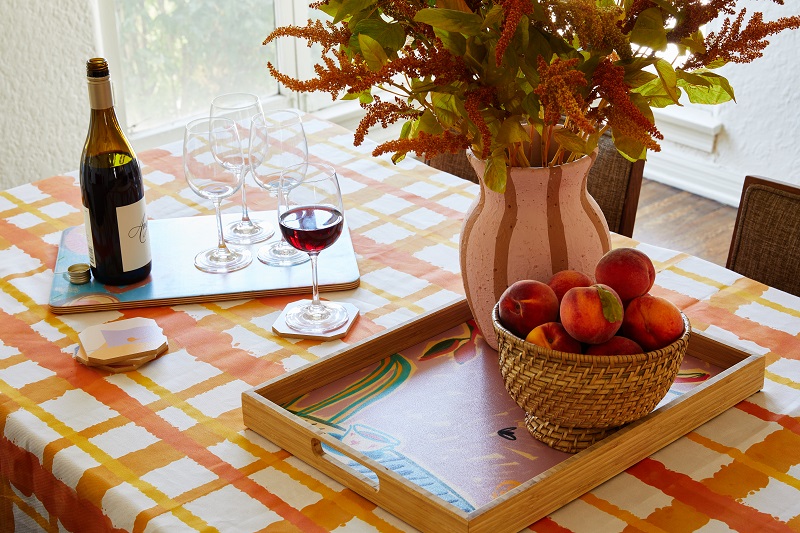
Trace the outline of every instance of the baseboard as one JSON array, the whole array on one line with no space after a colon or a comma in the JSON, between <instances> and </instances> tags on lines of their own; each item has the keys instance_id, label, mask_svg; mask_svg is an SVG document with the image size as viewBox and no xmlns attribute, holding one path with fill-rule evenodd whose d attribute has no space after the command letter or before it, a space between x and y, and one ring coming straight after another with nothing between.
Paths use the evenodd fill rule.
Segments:
<instances>
[{"instance_id":1,"label":"baseboard","mask_svg":"<svg viewBox=\"0 0 800 533\"><path fill-rule=\"evenodd\" d=\"M644 169L644 177L695 194L711 199L730 206L737 207L739 202L744 175L739 175L721 166L702 159L690 157L683 153L672 152L665 150L657 153L648 153L647 160Z\"/></svg>"}]
</instances>

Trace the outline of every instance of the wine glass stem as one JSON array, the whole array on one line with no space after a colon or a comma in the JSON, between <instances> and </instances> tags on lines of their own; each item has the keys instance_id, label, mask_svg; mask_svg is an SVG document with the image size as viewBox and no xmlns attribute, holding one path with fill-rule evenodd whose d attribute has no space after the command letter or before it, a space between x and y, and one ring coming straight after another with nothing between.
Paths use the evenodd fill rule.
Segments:
<instances>
[{"instance_id":1,"label":"wine glass stem","mask_svg":"<svg viewBox=\"0 0 800 533\"><path fill-rule=\"evenodd\" d=\"M318 253L309 253L310 260L312 273L312 301L311 306L315 307L320 306L320 302L318 282L318 274L317 265Z\"/></svg>"},{"instance_id":2,"label":"wine glass stem","mask_svg":"<svg viewBox=\"0 0 800 533\"><path fill-rule=\"evenodd\" d=\"M227 251L228 250L224 240L222 220L221 213L221 201L217 198L214 203L217 225L218 239L218 249Z\"/></svg>"},{"instance_id":3,"label":"wine glass stem","mask_svg":"<svg viewBox=\"0 0 800 533\"><path fill-rule=\"evenodd\" d=\"M244 169L241 171L243 175L242 178L241 192L242 202L242 222L250 222L249 214L246 199L246 186L245 182L247 173L247 169Z\"/></svg>"}]
</instances>

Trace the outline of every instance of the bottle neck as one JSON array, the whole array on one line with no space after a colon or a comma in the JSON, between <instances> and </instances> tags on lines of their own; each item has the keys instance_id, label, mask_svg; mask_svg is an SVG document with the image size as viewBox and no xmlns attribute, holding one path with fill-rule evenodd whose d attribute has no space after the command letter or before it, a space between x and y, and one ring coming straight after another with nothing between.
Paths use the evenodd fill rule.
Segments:
<instances>
[{"instance_id":1,"label":"bottle neck","mask_svg":"<svg viewBox=\"0 0 800 533\"><path fill-rule=\"evenodd\" d=\"M108 76L98 78L87 78L89 99L91 109L96 110L101 110L113 108L113 100L110 80Z\"/></svg>"}]
</instances>

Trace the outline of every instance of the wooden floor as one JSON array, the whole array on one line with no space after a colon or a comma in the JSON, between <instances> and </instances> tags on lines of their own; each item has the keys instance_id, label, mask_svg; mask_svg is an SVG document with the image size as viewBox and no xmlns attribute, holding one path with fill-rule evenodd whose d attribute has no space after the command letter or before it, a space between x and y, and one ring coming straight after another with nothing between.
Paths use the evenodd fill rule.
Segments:
<instances>
[{"instance_id":1,"label":"wooden floor","mask_svg":"<svg viewBox=\"0 0 800 533\"><path fill-rule=\"evenodd\" d=\"M728 206L663 184L645 179L642 186L636 220L633 235L634 239L651 244L685 252L723 266L725 265L737 211L735 207Z\"/></svg>"}]
</instances>

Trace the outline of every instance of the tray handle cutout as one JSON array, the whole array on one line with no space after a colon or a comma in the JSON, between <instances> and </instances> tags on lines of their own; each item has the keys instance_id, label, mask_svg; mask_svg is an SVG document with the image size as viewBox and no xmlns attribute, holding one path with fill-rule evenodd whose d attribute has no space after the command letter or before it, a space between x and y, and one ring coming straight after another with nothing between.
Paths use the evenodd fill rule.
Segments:
<instances>
[{"instance_id":1,"label":"tray handle cutout","mask_svg":"<svg viewBox=\"0 0 800 533\"><path fill-rule=\"evenodd\" d=\"M344 447L340 447L328 442L323 443L322 441L316 438L311 438L311 444L312 452L319 458L327 462L341 471L341 473L350 477L372 489L377 492L380 490L380 482L378 474L370 467L365 464L358 456L351 453Z\"/></svg>"}]
</instances>

